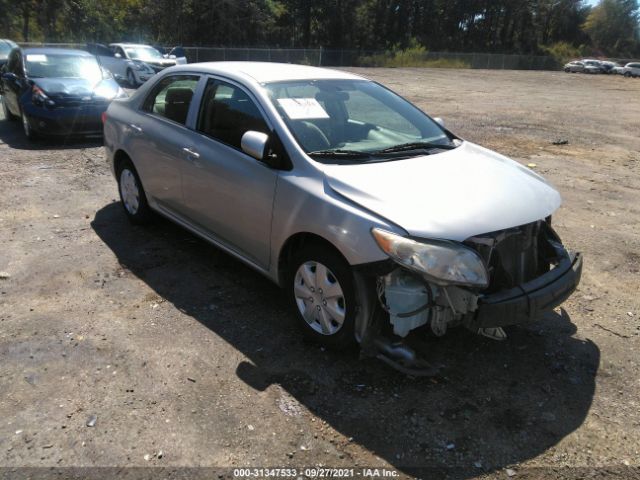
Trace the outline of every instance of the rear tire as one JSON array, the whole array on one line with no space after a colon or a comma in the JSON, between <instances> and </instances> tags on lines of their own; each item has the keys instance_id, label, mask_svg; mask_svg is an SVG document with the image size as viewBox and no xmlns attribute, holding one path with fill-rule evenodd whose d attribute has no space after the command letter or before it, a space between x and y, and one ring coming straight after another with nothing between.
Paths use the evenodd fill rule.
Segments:
<instances>
[{"instance_id":1,"label":"rear tire","mask_svg":"<svg viewBox=\"0 0 640 480\"><path fill-rule=\"evenodd\" d=\"M348 350L356 345L354 332L357 301L352 270L348 263L334 250L324 245L311 243L304 246L294 254L290 264L285 287L300 328L305 337L328 348L336 350Z\"/></svg>"},{"instance_id":2,"label":"rear tire","mask_svg":"<svg viewBox=\"0 0 640 480\"><path fill-rule=\"evenodd\" d=\"M118 188L124 211L131 223L139 225L149 223L153 218L153 213L149 205L137 171L130 160L126 160L119 167L116 173L118 182Z\"/></svg>"}]
</instances>

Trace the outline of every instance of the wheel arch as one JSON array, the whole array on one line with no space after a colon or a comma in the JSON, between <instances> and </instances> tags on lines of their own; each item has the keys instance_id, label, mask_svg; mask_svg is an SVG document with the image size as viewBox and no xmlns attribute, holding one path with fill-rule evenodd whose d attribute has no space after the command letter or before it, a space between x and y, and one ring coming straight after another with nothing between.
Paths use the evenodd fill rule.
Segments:
<instances>
[{"instance_id":1,"label":"wheel arch","mask_svg":"<svg viewBox=\"0 0 640 480\"><path fill-rule=\"evenodd\" d=\"M345 256L335 244L323 237L317 234L309 232L299 232L290 236L284 243L280 250L277 261L277 281L280 286L284 286L288 267L296 250L310 244L320 246L331 249L341 257L347 265L351 265Z\"/></svg>"},{"instance_id":2,"label":"wheel arch","mask_svg":"<svg viewBox=\"0 0 640 480\"><path fill-rule=\"evenodd\" d=\"M113 171L116 177L118 172L124 163L128 161L132 163L135 169L135 165L130 155L122 149L118 149L114 154L113 165Z\"/></svg>"}]
</instances>

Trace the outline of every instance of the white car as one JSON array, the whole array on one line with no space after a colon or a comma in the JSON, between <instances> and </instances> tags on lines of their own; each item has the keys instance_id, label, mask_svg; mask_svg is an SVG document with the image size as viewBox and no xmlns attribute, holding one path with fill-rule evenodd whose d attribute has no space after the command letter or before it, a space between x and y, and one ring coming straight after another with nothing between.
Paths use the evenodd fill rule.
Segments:
<instances>
[{"instance_id":1,"label":"white car","mask_svg":"<svg viewBox=\"0 0 640 480\"><path fill-rule=\"evenodd\" d=\"M96 56L103 67L107 68L113 75L116 80L121 81L125 81L131 86L135 88L144 83L156 73L168 67L173 66L177 63L175 59L165 58L159 51L152 47L147 45L123 43L115 43L105 47L104 45L94 44L88 45L88 50Z\"/></svg>"},{"instance_id":2,"label":"white car","mask_svg":"<svg viewBox=\"0 0 640 480\"><path fill-rule=\"evenodd\" d=\"M634 63L630 63L626 64L623 70L623 75L628 78L629 77L640 77L640 63L636 62Z\"/></svg>"}]
</instances>

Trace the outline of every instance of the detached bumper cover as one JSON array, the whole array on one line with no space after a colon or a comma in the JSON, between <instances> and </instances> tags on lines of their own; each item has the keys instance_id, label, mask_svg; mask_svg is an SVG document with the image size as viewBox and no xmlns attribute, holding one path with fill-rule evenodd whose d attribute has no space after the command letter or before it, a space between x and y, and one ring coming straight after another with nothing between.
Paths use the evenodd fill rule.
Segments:
<instances>
[{"instance_id":1,"label":"detached bumper cover","mask_svg":"<svg viewBox=\"0 0 640 480\"><path fill-rule=\"evenodd\" d=\"M560 262L549 272L531 281L510 289L480 298L474 318L467 323L468 327L473 329L491 327L499 327L518 324L539 318L542 314L556 307L566 300L574 292L580 281L583 261L581 253L570 254L564 250Z\"/></svg>"}]
</instances>

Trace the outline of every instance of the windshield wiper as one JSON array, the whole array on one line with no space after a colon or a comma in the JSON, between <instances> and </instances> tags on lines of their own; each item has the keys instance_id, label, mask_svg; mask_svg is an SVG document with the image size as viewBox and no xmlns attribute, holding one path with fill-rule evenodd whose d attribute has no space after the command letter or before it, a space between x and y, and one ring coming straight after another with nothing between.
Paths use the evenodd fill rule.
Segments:
<instances>
[{"instance_id":1,"label":"windshield wiper","mask_svg":"<svg viewBox=\"0 0 640 480\"><path fill-rule=\"evenodd\" d=\"M322 150L310 152L309 151L308 155L314 157L327 157L351 159L364 159L372 157L369 153L350 150L334 149L329 149L327 150Z\"/></svg>"},{"instance_id":2,"label":"windshield wiper","mask_svg":"<svg viewBox=\"0 0 640 480\"><path fill-rule=\"evenodd\" d=\"M407 143L398 145L373 152L375 154L393 153L400 152L410 151L415 150L435 149L450 150L457 148L457 146L453 144L441 144L430 142L411 142Z\"/></svg>"}]
</instances>

